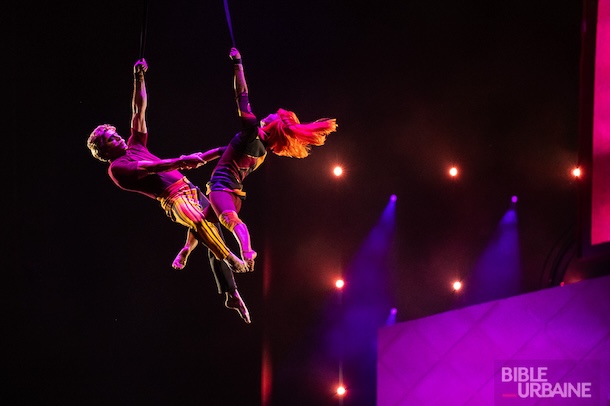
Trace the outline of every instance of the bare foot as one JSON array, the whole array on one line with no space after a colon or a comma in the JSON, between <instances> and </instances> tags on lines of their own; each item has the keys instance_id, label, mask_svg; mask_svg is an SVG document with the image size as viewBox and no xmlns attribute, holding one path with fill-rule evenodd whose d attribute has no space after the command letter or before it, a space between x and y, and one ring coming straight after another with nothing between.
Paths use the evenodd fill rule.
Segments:
<instances>
[{"instance_id":1,"label":"bare foot","mask_svg":"<svg viewBox=\"0 0 610 406\"><path fill-rule=\"evenodd\" d=\"M258 254L254 251L247 251L242 253L242 257L248 269L248 272L253 272L254 270L254 265L255 261L254 261Z\"/></svg>"},{"instance_id":2,"label":"bare foot","mask_svg":"<svg viewBox=\"0 0 610 406\"><path fill-rule=\"evenodd\" d=\"M230 254L224 259L224 261L234 273L244 273L249 271L248 268L245 263L232 253L228 253Z\"/></svg>"},{"instance_id":3,"label":"bare foot","mask_svg":"<svg viewBox=\"0 0 610 406\"><path fill-rule=\"evenodd\" d=\"M186 265L188 257L190 253L190 251L189 247L183 247L177 255L174 260L172 264L172 267L177 270L182 270Z\"/></svg>"},{"instance_id":4,"label":"bare foot","mask_svg":"<svg viewBox=\"0 0 610 406\"><path fill-rule=\"evenodd\" d=\"M251 323L249 312L238 291L236 290L230 292L226 292L226 296L225 305L227 308L236 310L240 316L247 324Z\"/></svg>"}]
</instances>

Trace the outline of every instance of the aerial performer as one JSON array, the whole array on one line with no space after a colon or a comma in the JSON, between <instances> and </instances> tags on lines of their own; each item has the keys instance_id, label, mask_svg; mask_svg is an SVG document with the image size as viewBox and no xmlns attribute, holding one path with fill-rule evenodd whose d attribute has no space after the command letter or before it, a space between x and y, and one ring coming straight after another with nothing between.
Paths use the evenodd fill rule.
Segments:
<instances>
[{"instance_id":1,"label":"aerial performer","mask_svg":"<svg viewBox=\"0 0 610 406\"><path fill-rule=\"evenodd\" d=\"M204 206L207 202L198 189L181 171L195 169L221 156L225 148L215 148L205 152L199 152L174 158L161 159L147 149L148 135L146 120L147 96L145 77L148 67L146 60L140 57L134 64L134 84L132 102L131 132L126 142L112 124L101 124L92 131L87 140L87 145L93 157L108 164L108 175L118 187L127 191L139 193L149 198L156 199L168 217L173 221L187 228L193 240L203 243L211 253L211 261L219 292L225 294L225 306L238 312L246 323L250 323L250 315L239 293L232 272L241 273L251 271L243 261L230 251L213 221L207 221Z\"/></svg>"},{"instance_id":2,"label":"aerial performer","mask_svg":"<svg viewBox=\"0 0 610 406\"><path fill-rule=\"evenodd\" d=\"M239 244L241 256L249 271L253 271L257 252L253 249L248 227L238 215L246 196L244 181L247 176L260 167L269 151L279 156L302 158L308 157L312 146L323 146L328 135L337 129L336 118L323 118L313 122L301 123L295 113L281 108L259 121L251 109L248 92L241 55L237 48L232 47L229 56L233 62L234 78L234 89L241 129L231 140L220 156L205 190L211 205L205 209L206 218L215 223L217 218L226 229L231 231ZM187 233L185 245L178 253L173 263L174 267L180 269L184 267L191 252L197 246L198 242L191 233Z\"/></svg>"}]
</instances>

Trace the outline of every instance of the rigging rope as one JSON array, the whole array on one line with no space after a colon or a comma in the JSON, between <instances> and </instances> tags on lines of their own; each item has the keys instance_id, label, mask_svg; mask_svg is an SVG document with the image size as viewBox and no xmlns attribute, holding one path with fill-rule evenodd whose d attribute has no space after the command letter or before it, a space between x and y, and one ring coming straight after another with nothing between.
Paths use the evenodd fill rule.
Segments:
<instances>
[{"instance_id":1,"label":"rigging rope","mask_svg":"<svg viewBox=\"0 0 610 406\"><path fill-rule=\"evenodd\" d=\"M235 47L235 41L231 19L229 9L228 0L224 0L224 4L225 14L230 35L232 43L232 46Z\"/></svg>"},{"instance_id":2,"label":"rigging rope","mask_svg":"<svg viewBox=\"0 0 610 406\"><path fill-rule=\"evenodd\" d=\"M148 9L148 1L144 0L141 26L140 39L140 44L139 59L143 59L144 58L144 54L146 42L147 21Z\"/></svg>"}]
</instances>

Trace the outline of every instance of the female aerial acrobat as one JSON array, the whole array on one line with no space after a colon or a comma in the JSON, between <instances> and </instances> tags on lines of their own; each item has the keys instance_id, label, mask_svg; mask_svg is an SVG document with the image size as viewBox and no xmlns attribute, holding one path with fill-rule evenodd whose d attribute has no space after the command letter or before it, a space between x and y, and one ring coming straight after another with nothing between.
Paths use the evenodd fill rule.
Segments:
<instances>
[{"instance_id":1,"label":"female aerial acrobat","mask_svg":"<svg viewBox=\"0 0 610 406\"><path fill-rule=\"evenodd\" d=\"M319 146L324 145L327 135L337 130L336 119L326 118L307 123L301 123L294 112L280 109L259 121L251 110L246 82L240 53L234 46L229 53L234 65L234 89L242 130L233 137L217 163L207 184L207 193L211 204L206 209L206 219L214 223L217 217L223 226L232 232L239 244L242 258L249 271L253 271L254 263L257 253L252 247L248 228L238 215L246 195L243 186L244 179L264 162L268 150L279 156L298 158L304 158L309 155L311 146ZM177 269L183 268L191 251L197 246L197 240L188 232L186 243L174 260L172 266Z\"/></svg>"}]
</instances>

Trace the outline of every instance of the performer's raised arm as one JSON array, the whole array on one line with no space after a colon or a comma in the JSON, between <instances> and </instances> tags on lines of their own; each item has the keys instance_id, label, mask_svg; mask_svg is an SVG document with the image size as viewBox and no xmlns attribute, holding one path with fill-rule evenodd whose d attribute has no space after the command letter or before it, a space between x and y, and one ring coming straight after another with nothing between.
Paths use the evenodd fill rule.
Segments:
<instances>
[{"instance_id":1,"label":"performer's raised arm","mask_svg":"<svg viewBox=\"0 0 610 406\"><path fill-rule=\"evenodd\" d=\"M146 61L143 59L139 59L134 65L134 87L132 101L132 121L131 125L134 130L141 133L147 133L145 114L147 106L147 95L144 76L148 68Z\"/></svg>"},{"instance_id":2,"label":"performer's raised arm","mask_svg":"<svg viewBox=\"0 0 610 406\"><path fill-rule=\"evenodd\" d=\"M251 107L249 102L248 87L246 82L245 75L240 52L234 46L230 52L230 58L232 59L234 66L234 89L238 112L239 117L242 119L242 125L245 127L256 125L257 121L251 110Z\"/></svg>"},{"instance_id":3,"label":"performer's raised arm","mask_svg":"<svg viewBox=\"0 0 610 406\"><path fill-rule=\"evenodd\" d=\"M237 98L244 93L248 94L248 90L242 63L241 56L240 52L235 48L231 48L230 57L233 61L234 65L234 83L235 97Z\"/></svg>"}]
</instances>

